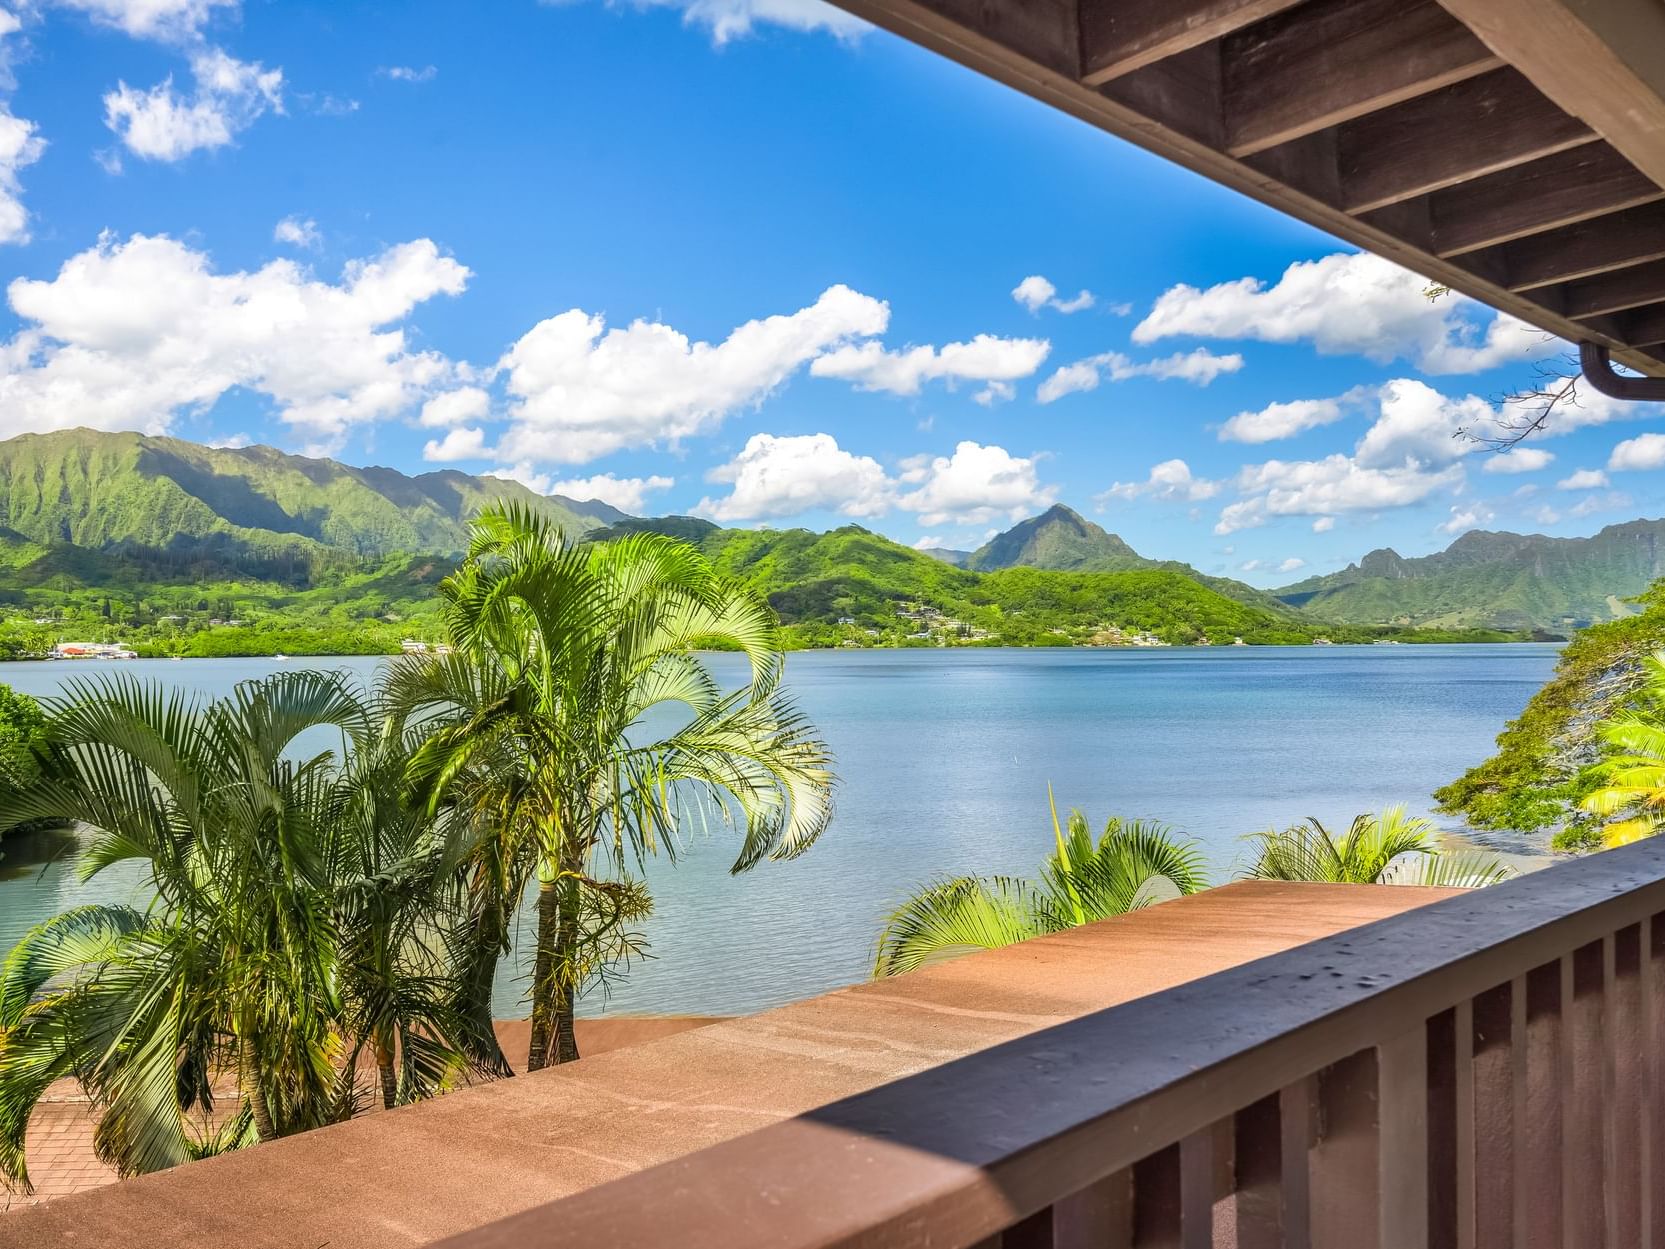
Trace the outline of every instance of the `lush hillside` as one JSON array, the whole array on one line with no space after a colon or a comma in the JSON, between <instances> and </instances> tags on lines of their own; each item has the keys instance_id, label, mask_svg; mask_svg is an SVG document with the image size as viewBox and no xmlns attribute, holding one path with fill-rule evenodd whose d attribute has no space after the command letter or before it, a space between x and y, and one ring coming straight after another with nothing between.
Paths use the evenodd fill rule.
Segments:
<instances>
[{"instance_id":1,"label":"lush hillside","mask_svg":"<svg viewBox=\"0 0 1665 1249\"><path fill-rule=\"evenodd\" d=\"M1180 561L1160 561L1141 556L1118 535L1113 534L1064 505L1056 505L1043 514L1024 521L996 536L960 563L979 572L1022 567L1060 571L1089 572L1115 572L1137 570L1164 570L1184 577L1240 602L1281 616L1286 606L1265 592L1235 580L1207 575Z\"/></svg>"},{"instance_id":2,"label":"lush hillside","mask_svg":"<svg viewBox=\"0 0 1665 1249\"><path fill-rule=\"evenodd\" d=\"M172 438L72 430L0 441L0 525L16 537L38 544L68 544L88 551L137 550L159 565L213 555L225 560L314 559L334 554L375 560L399 552L453 554L464 548L466 519L483 504L496 499L518 499L544 510L578 532L625 518L607 505L540 496L516 482L445 471L409 476L388 468L356 468L330 460L289 455L269 447L211 448Z\"/></svg>"},{"instance_id":3,"label":"lush hillside","mask_svg":"<svg viewBox=\"0 0 1665 1249\"><path fill-rule=\"evenodd\" d=\"M579 533L628 518L605 504L539 496L516 482L449 471L410 476L385 468L355 468L330 460L291 456L267 447L212 449L176 439L76 430L0 441L0 654L32 653L67 639L118 641L165 654L376 653L391 649L434 614L433 587L466 543L466 519L483 504L498 499L522 500Z\"/></svg>"},{"instance_id":4,"label":"lush hillside","mask_svg":"<svg viewBox=\"0 0 1665 1249\"><path fill-rule=\"evenodd\" d=\"M689 517L631 521L593 535L602 541L610 534L646 530L670 534L698 544L721 570L745 580L769 598L799 645L994 644L1019 645L1111 644L1144 632L1173 643L1299 643L1321 636L1362 641L1382 636L1381 630L1334 630L1275 602L1269 608L1241 602L1170 566L1149 566L1117 572L1070 572L1021 567L982 572L957 567L853 525L820 534L805 530L731 530Z\"/></svg>"},{"instance_id":5,"label":"lush hillside","mask_svg":"<svg viewBox=\"0 0 1665 1249\"><path fill-rule=\"evenodd\" d=\"M1206 577L1184 564L1151 561L1067 508L1053 508L966 557L967 568L850 525L821 535L804 530L730 530L688 517L638 521L604 505L536 495L517 483L447 471L417 475L294 456L263 447L213 449L166 437L69 431L0 442L0 655L31 654L66 640L118 642L151 653L187 655L369 653L396 650L403 637L430 638L437 626L434 590L465 543L467 520L482 504L506 497L543 509L572 531L597 537L641 527L672 534L700 545L719 567L757 587L781 613L791 645L1114 644L1132 641L1301 643L1323 634L1340 641L1379 639L1385 631L1321 623L1242 583Z\"/></svg>"},{"instance_id":6,"label":"lush hillside","mask_svg":"<svg viewBox=\"0 0 1665 1249\"><path fill-rule=\"evenodd\" d=\"M1497 739L1498 753L1435 793L1446 811L1461 815L1474 828L1526 831L1555 830L1559 846L1582 845L1588 830L1575 805L1595 784L1589 768L1601 758L1593 725L1619 708L1640 684L1642 658L1665 645L1665 582L1661 582L1639 598L1637 614L1592 626L1577 633L1561 653L1555 675Z\"/></svg>"},{"instance_id":7,"label":"lush hillside","mask_svg":"<svg viewBox=\"0 0 1665 1249\"><path fill-rule=\"evenodd\" d=\"M1620 618L1634 610L1623 601L1640 594L1665 572L1665 520L1639 520L1605 528L1592 537L1571 539L1476 531L1462 535L1443 552L1410 560L1389 549L1376 550L1342 572L1308 579L1275 592L1279 599L1323 619L1347 622L1542 630L1563 634L1589 623Z\"/></svg>"}]
</instances>

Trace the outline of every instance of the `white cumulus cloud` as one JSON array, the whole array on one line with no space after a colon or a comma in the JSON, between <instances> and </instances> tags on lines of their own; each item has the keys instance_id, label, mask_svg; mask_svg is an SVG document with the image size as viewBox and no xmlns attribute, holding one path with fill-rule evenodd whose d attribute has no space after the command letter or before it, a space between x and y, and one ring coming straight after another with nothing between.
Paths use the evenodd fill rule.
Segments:
<instances>
[{"instance_id":1,"label":"white cumulus cloud","mask_svg":"<svg viewBox=\"0 0 1665 1249\"><path fill-rule=\"evenodd\" d=\"M897 498L898 507L919 513L920 523L929 527L947 523L982 524L1002 518L1016 520L1054 504L1058 488L1039 482L1036 459L1014 456L1002 447L967 440L959 442L951 456L914 456L901 464L900 482L913 488Z\"/></svg>"},{"instance_id":2,"label":"white cumulus cloud","mask_svg":"<svg viewBox=\"0 0 1665 1249\"><path fill-rule=\"evenodd\" d=\"M1515 447L1507 451L1490 456L1485 461L1483 471L1490 474L1516 475L1540 470L1554 461L1555 457L1552 453L1538 448Z\"/></svg>"},{"instance_id":3,"label":"white cumulus cloud","mask_svg":"<svg viewBox=\"0 0 1665 1249\"><path fill-rule=\"evenodd\" d=\"M282 69L267 70L260 64L240 61L219 49L208 48L190 58L195 90L188 96L176 91L171 77L145 91L122 82L104 97L106 123L128 150L145 159L175 162L197 151L224 147L267 111L283 112Z\"/></svg>"},{"instance_id":4,"label":"white cumulus cloud","mask_svg":"<svg viewBox=\"0 0 1665 1249\"><path fill-rule=\"evenodd\" d=\"M714 45L722 46L736 39L752 35L759 26L772 26L800 32L824 32L846 41L857 39L871 29L868 23L843 10L818 0L631 0L637 8L669 8L681 11L685 25L701 27L709 31ZM559 5L568 0L542 0L547 5Z\"/></svg>"},{"instance_id":5,"label":"white cumulus cloud","mask_svg":"<svg viewBox=\"0 0 1665 1249\"><path fill-rule=\"evenodd\" d=\"M437 394L423 403L418 423L427 428L450 428L485 419L491 408L490 396L485 390L475 386L466 386Z\"/></svg>"},{"instance_id":6,"label":"white cumulus cloud","mask_svg":"<svg viewBox=\"0 0 1665 1249\"><path fill-rule=\"evenodd\" d=\"M314 220L291 215L280 220L276 225L273 233L274 241L306 249L312 249L321 245L321 234Z\"/></svg>"},{"instance_id":7,"label":"white cumulus cloud","mask_svg":"<svg viewBox=\"0 0 1665 1249\"><path fill-rule=\"evenodd\" d=\"M1379 415L1356 448L1356 460L1367 469L1408 464L1425 468L1449 464L1476 450L1477 444L1456 436L1457 429L1488 418L1494 410L1487 401L1473 395L1453 399L1414 379L1395 379L1384 384L1378 393Z\"/></svg>"},{"instance_id":8,"label":"white cumulus cloud","mask_svg":"<svg viewBox=\"0 0 1665 1249\"><path fill-rule=\"evenodd\" d=\"M1607 462L1607 468L1611 471L1637 471L1657 469L1665 466L1665 434L1647 433L1621 442L1614 447Z\"/></svg>"},{"instance_id":9,"label":"white cumulus cloud","mask_svg":"<svg viewBox=\"0 0 1665 1249\"><path fill-rule=\"evenodd\" d=\"M1273 402L1258 410L1240 412L1222 424L1218 435L1221 440L1252 444L1260 444L1292 437L1307 430L1331 424L1341 420L1368 399L1370 392L1361 386L1340 397Z\"/></svg>"},{"instance_id":10,"label":"white cumulus cloud","mask_svg":"<svg viewBox=\"0 0 1665 1249\"><path fill-rule=\"evenodd\" d=\"M620 478L609 473L584 477L554 481L547 492L582 502L597 500L627 513L640 514L645 510L645 499L648 494L671 488L675 483L674 478L657 475Z\"/></svg>"},{"instance_id":11,"label":"white cumulus cloud","mask_svg":"<svg viewBox=\"0 0 1665 1249\"><path fill-rule=\"evenodd\" d=\"M1145 361L1136 361L1119 352L1107 352L1062 366L1040 384L1035 395L1040 403L1050 403L1068 394L1095 390L1106 377L1112 381L1124 381L1135 377L1146 376L1162 380L1182 380L1206 387L1219 375L1238 372L1244 365L1243 357L1236 353L1221 355L1200 347L1191 351Z\"/></svg>"},{"instance_id":12,"label":"white cumulus cloud","mask_svg":"<svg viewBox=\"0 0 1665 1249\"><path fill-rule=\"evenodd\" d=\"M99 24L121 31L132 37L167 42L185 42L198 36L217 9L236 10L240 0L49 0L57 7L81 12Z\"/></svg>"},{"instance_id":13,"label":"white cumulus cloud","mask_svg":"<svg viewBox=\"0 0 1665 1249\"><path fill-rule=\"evenodd\" d=\"M1242 469L1235 484L1246 497L1224 507L1213 532L1223 535L1264 524L1269 517L1298 516L1328 518L1347 513L1386 510L1418 503L1436 494L1457 489L1464 477L1460 463L1430 473L1414 465L1381 469L1365 468L1346 455L1336 454L1317 461L1271 461Z\"/></svg>"},{"instance_id":14,"label":"white cumulus cloud","mask_svg":"<svg viewBox=\"0 0 1665 1249\"><path fill-rule=\"evenodd\" d=\"M20 171L38 160L46 146L34 122L16 116L10 111L9 100L0 95L0 243L26 243L29 239L29 214L23 202ZM4 42L20 30L21 22L13 13L0 8L0 88L10 88L9 54Z\"/></svg>"},{"instance_id":15,"label":"white cumulus cloud","mask_svg":"<svg viewBox=\"0 0 1665 1249\"><path fill-rule=\"evenodd\" d=\"M367 261L348 264L338 283L320 281L288 260L276 260L257 270L216 273L207 255L169 237L136 235L123 242L107 236L97 246L68 259L53 279L17 279L7 289L9 304L24 328L0 346L0 435L82 425L104 429L165 430L179 412L205 410L234 387L271 399L282 419L303 429L320 446L332 445L352 425L403 413L452 377L456 367L437 353L411 351L398 324L426 299L462 292L470 272L426 239L400 244Z\"/></svg>"},{"instance_id":16,"label":"white cumulus cloud","mask_svg":"<svg viewBox=\"0 0 1665 1249\"><path fill-rule=\"evenodd\" d=\"M1507 314L1490 314L1481 304L1454 293L1436 301L1425 297L1426 279L1369 253L1338 253L1314 261L1293 263L1272 286L1251 276L1203 289L1183 284L1166 291L1132 333L1135 342L1146 344L1177 336L1288 343L1309 342L1322 354L1357 354L1382 364L1401 357L1432 374L1476 372L1554 352L1563 346Z\"/></svg>"},{"instance_id":17,"label":"white cumulus cloud","mask_svg":"<svg viewBox=\"0 0 1665 1249\"><path fill-rule=\"evenodd\" d=\"M917 394L927 381L1005 383L1034 374L1049 353L1050 344L1045 340L1000 337L981 333L968 342L951 342L939 348L927 344L893 351L873 341L841 347L814 360L809 369L813 376L847 381L862 390L886 392L905 396Z\"/></svg>"},{"instance_id":18,"label":"white cumulus cloud","mask_svg":"<svg viewBox=\"0 0 1665 1249\"><path fill-rule=\"evenodd\" d=\"M1569 491L1606 488L1610 483L1606 473L1596 469L1585 468L1577 470L1557 483L1557 489Z\"/></svg>"},{"instance_id":19,"label":"white cumulus cloud","mask_svg":"<svg viewBox=\"0 0 1665 1249\"><path fill-rule=\"evenodd\" d=\"M441 439L426 441L423 452L423 459L432 462L449 462L484 459L492 454L486 446L486 434L482 428L463 426L451 429Z\"/></svg>"},{"instance_id":20,"label":"white cumulus cloud","mask_svg":"<svg viewBox=\"0 0 1665 1249\"><path fill-rule=\"evenodd\" d=\"M1196 502L1214 497L1221 488L1218 482L1194 476L1189 466L1183 459L1169 459L1152 467L1146 480L1139 482L1117 482L1094 499L1101 505L1111 500L1131 500L1142 496L1165 500Z\"/></svg>"},{"instance_id":21,"label":"white cumulus cloud","mask_svg":"<svg viewBox=\"0 0 1665 1249\"><path fill-rule=\"evenodd\" d=\"M837 284L800 311L746 322L719 344L695 341L666 324L642 320L610 330L602 317L574 309L542 321L521 337L499 361L511 397L511 425L503 440L504 455L517 460L580 463L626 447L670 444L717 427L730 413L761 403L804 364L850 341L882 333L889 320L885 303Z\"/></svg>"},{"instance_id":22,"label":"white cumulus cloud","mask_svg":"<svg viewBox=\"0 0 1665 1249\"><path fill-rule=\"evenodd\" d=\"M1068 299L1060 299L1055 285L1042 275L1032 275L1023 279L1011 292L1012 298L1032 313L1037 313L1046 307L1067 315L1091 308L1096 300L1091 291L1084 289Z\"/></svg>"},{"instance_id":23,"label":"white cumulus cloud","mask_svg":"<svg viewBox=\"0 0 1665 1249\"><path fill-rule=\"evenodd\" d=\"M730 493L720 498L703 498L695 509L696 514L724 522L782 517L817 510L832 510L848 516L867 517L880 515L892 507L895 486L877 460L843 450L831 435L820 433L800 436L753 435L737 457L707 474L710 481L731 485Z\"/></svg>"},{"instance_id":24,"label":"white cumulus cloud","mask_svg":"<svg viewBox=\"0 0 1665 1249\"><path fill-rule=\"evenodd\" d=\"M1494 512L1482 502L1475 502L1465 505L1453 505L1449 510L1448 519L1435 528L1442 533L1454 535L1478 528L1494 519Z\"/></svg>"}]
</instances>

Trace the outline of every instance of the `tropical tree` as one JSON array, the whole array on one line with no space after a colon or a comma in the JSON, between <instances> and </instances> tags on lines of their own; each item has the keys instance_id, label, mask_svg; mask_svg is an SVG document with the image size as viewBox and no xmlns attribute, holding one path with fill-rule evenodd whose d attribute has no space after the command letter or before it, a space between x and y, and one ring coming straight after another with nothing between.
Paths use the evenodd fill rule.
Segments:
<instances>
[{"instance_id":1,"label":"tropical tree","mask_svg":"<svg viewBox=\"0 0 1665 1249\"><path fill-rule=\"evenodd\" d=\"M377 719L365 694L342 677L292 670L245 684L213 704L124 677L76 683L51 704L39 780L0 803L0 828L43 818L75 820L84 826L83 879L130 859L144 863L155 898L146 909L85 905L30 931L0 967L0 1176L27 1186L24 1139L31 1110L51 1080L76 1077L100 1111L94 1147L125 1175L165 1168L220 1149L288 1134L346 1117L360 1104L355 1058L368 1045L381 1060L389 1035L403 1046L408 1096L433 1090L463 1059L439 1054L449 1030L443 1012L423 1013L424 989L409 983L418 916L445 917L434 890L456 850L427 844L438 833L389 819L385 785L373 799L365 787L396 771L379 759ZM215 1108L215 1079L229 1075L236 1080L236 1107Z\"/></svg>"},{"instance_id":2,"label":"tropical tree","mask_svg":"<svg viewBox=\"0 0 1665 1249\"><path fill-rule=\"evenodd\" d=\"M577 1058L572 1009L583 988L640 947L629 930L651 904L634 871L655 852L675 857L685 827L710 822L741 827L735 872L806 851L831 819L830 752L782 690L783 663L775 614L752 590L717 574L695 547L644 532L598 543L573 543L549 520L515 504L477 516L465 561L440 587L441 612L453 651L396 663L389 685L406 714L433 730L408 770L411 785L436 811L447 806L465 814L481 833L467 871L479 934L470 981L473 1017L489 1019L489 991L497 960L508 950L511 921L532 881L537 881L529 1068ZM696 650L715 647L738 651L748 663L749 680L726 691Z\"/></svg>"},{"instance_id":3,"label":"tropical tree","mask_svg":"<svg viewBox=\"0 0 1665 1249\"><path fill-rule=\"evenodd\" d=\"M956 877L929 884L892 912L880 937L874 977L892 976L976 950L995 948L1141 908L1176 894L1189 894L1208 886L1202 856L1195 843L1180 840L1170 827L1151 821L1111 818L1095 842L1083 813L1072 810L1063 829L1053 808L1055 848L1035 881L1009 877Z\"/></svg>"},{"instance_id":4,"label":"tropical tree","mask_svg":"<svg viewBox=\"0 0 1665 1249\"><path fill-rule=\"evenodd\" d=\"M33 779L37 770L34 755L45 741L45 716L35 698L17 692L7 685L0 684L0 793L21 788Z\"/></svg>"},{"instance_id":5,"label":"tropical tree","mask_svg":"<svg viewBox=\"0 0 1665 1249\"><path fill-rule=\"evenodd\" d=\"M1626 707L1596 726L1596 739L1611 753L1592 769L1600 786L1587 794L1580 804L1584 811L1607 819L1600 833L1605 846L1618 846L1656 834L1665 823L1665 652L1655 652L1643 661L1643 681Z\"/></svg>"},{"instance_id":6,"label":"tropical tree","mask_svg":"<svg viewBox=\"0 0 1665 1249\"><path fill-rule=\"evenodd\" d=\"M1346 833L1338 837L1314 817L1281 831L1268 830L1249 835L1257 855L1246 875L1254 879L1357 884L1401 884L1473 888L1497 883L1515 873L1494 857L1478 852L1441 851L1434 842L1435 829L1428 820L1408 816L1403 806L1393 806L1378 814L1362 814L1354 818Z\"/></svg>"}]
</instances>

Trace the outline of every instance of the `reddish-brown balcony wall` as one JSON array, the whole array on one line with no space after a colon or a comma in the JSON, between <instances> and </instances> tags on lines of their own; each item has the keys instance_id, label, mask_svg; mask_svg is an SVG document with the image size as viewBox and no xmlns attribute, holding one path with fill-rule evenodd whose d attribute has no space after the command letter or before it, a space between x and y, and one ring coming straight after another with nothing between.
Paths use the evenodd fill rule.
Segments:
<instances>
[{"instance_id":1,"label":"reddish-brown balcony wall","mask_svg":"<svg viewBox=\"0 0 1665 1249\"><path fill-rule=\"evenodd\" d=\"M0 1216L0 1242L16 1249L69 1245L314 1249L323 1244L367 1249L425 1244L678 1157L1019 1036L1414 908L1450 892L1396 887L1297 885L1243 882L1009 949L978 954L892 980L862 985L745 1019L735 1020L298 1137Z\"/></svg>"}]
</instances>

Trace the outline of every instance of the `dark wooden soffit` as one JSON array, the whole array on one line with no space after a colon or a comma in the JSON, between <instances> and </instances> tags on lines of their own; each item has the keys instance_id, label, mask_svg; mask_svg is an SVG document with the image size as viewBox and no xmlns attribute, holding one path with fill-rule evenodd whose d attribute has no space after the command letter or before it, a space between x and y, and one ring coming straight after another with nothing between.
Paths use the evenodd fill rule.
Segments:
<instances>
[{"instance_id":1,"label":"dark wooden soffit","mask_svg":"<svg viewBox=\"0 0 1665 1249\"><path fill-rule=\"evenodd\" d=\"M1658 0L836 0L847 10L1167 158L1571 341L1599 341L1619 362L1665 377L1665 4Z\"/></svg>"}]
</instances>

